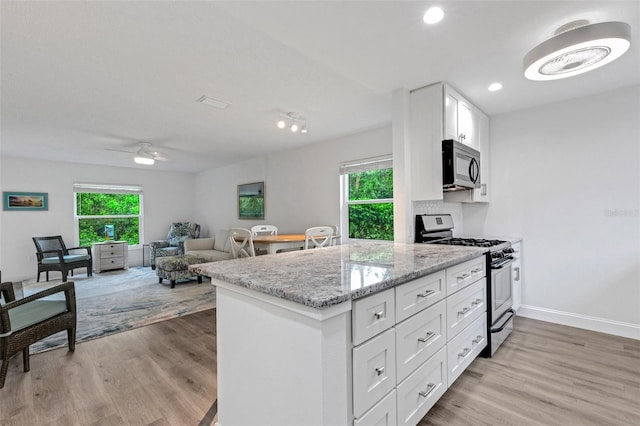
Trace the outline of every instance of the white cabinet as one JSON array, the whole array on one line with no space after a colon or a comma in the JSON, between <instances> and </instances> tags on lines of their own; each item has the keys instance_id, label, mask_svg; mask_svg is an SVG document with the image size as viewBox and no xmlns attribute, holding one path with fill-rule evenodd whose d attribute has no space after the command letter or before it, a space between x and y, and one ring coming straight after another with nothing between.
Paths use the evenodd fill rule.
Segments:
<instances>
[{"instance_id":1,"label":"white cabinet","mask_svg":"<svg viewBox=\"0 0 640 426\"><path fill-rule=\"evenodd\" d=\"M445 135L444 139L452 139L478 149L477 138L476 139L473 109L477 109L468 101L452 88L448 85L444 85L444 121Z\"/></svg>"},{"instance_id":2,"label":"white cabinet","mask_svg":"<svg viewBox=\"0 0 640 426\"><path fill-rule=\"evenodd\" d=\"M486 257L481 256L355 301L352 305L352 333L353 407L354 425L381 424L416 425L444 393L448 387L486 346ZM397 419L390 420L393 413L397 413Z\"/></svg>"},{"instance_id":3,"label":"white cabinet","mask_svg":"<svg viewBox=\"0 0 640 426\"><path fill-rule=\"evenodd\" d=\"M490 191L489 168L489 148L490 138L488 117L451 87L444 83L437 83L412 91L409 96L409 126L408 137L406 142L410 168L411 200L415 201L430 200L443 200L451 202L488 202ZM481 188L466 191L444 192L442 188L442 142L446 139L452 139L469 145L480 152L480 170Z\"/></svg>"},{"instance_id":4,"label":"white cabinet","mask_svg":"<svg viewBox=\"0 0 640 426\"><path fill-rule=\"evenodd\" d=\"M522 301L522 286L523 282L522 267L522 245L519 241L518 243L512 243L514 261L511 263L512 273L512 283L513 305L513 309L517 311L521 305Z\"/></svg>"},{"instance_id":5,"label":"white cabinet","mask_svg":"<svg viewBox=\"0 0 640 426\"><path fill-rule=\"evenodd\" d=\"M353 349L353 408L355 418L360 417L372 406L388 393L396 387L395 337L395 328L391 328L385 332L367 342Z\"/></svg>"},{"instance_id":6,"label":"white cabinet","mask_svg":"<svg viewBox=\"0 0 640 426\"><path fill-rule=\"evenodd\" d=\"M105 270L120 269L128 269L128 243L125 241L111 241L113 242L93 243L93 260L95 272L99 273Z\"/></svg>"}]
</instances>

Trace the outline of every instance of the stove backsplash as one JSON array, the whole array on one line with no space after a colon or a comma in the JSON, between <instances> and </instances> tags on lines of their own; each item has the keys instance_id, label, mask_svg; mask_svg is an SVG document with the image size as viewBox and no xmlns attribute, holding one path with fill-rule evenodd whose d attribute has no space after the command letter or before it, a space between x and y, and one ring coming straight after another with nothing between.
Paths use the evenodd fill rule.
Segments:
<instances>
[{"instance_id":1,"label":"stove backsplash","mask_svg":"<svg viewBox=\"0 0 640 426\"><path fill-rule=\"evenodd\" d=\"M454 229L453 232L454 236L464 235L464 228L462 203L454 203L439 201L415 201L412 203L413 211L412 218L419 214L451 214L454 225ZM409 241L413 242L415 234L415 223L412 219L409 229Z\"/></svg>"}]
</instances>

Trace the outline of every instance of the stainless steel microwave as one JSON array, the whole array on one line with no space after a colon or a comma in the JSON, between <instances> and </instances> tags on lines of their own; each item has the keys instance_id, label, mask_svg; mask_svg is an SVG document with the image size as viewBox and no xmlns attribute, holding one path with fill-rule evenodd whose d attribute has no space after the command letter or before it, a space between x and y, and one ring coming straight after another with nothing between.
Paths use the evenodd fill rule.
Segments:
<instances>
[{"instance_id":1,"label":"stainless steel microwave","mask_svg":"<svg viewBox=\"0 0 640 426\"><path fill-rule=\"evenodd\" d=\"M480 168L480 152L468 146L453 140L442 140L442 147L443 181L443 190L447 191L466 190L481 187Z\"/></svg>"}]
</instances>

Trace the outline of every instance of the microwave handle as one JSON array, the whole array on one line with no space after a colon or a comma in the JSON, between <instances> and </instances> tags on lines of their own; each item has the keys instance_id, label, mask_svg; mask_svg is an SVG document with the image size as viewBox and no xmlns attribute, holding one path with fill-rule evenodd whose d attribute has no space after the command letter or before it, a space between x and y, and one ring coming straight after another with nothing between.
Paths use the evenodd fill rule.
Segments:
<instances>
[{"instance_id":1,"label":"microwave handle","mask_svg":"<svg viewBox=\"0 0 640 426\"><path fill-rule=\"evenodd\" d=\"M477 182L479 175L479 166L477 160L474 158L472 158L469 165L469 175L472 182L475 183Z\"/></svg>"}]
</instances>

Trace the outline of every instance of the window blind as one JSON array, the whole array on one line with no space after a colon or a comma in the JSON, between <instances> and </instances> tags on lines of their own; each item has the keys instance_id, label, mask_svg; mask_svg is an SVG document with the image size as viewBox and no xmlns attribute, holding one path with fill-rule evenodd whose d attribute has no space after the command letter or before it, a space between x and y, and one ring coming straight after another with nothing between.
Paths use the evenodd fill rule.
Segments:
<instances>
[{"instance_id":1,"label":"window blind","mask_svg":"<svg viewBox=\"0 0 640 426\"><path fill-rule=\"evenodd\" d=\"M386 155L384 156L367 158L351 162L340 163L340 174L342 175L360 172L383 169L389 168L393 167L392 155Z\"/></svg>"},{"instance_id":2,"label":"window blind","mask_svg":"<svg viewBox=\"0 0 640 426\"><path fill-rule=\"evenodd\" d=\"M74 192L79 193L103 193L120 194L131 193L142 194L143 190L143 186L131 185L103 184L81 183L74 183L73 188Z\"/></svg>"}]
</instances>

